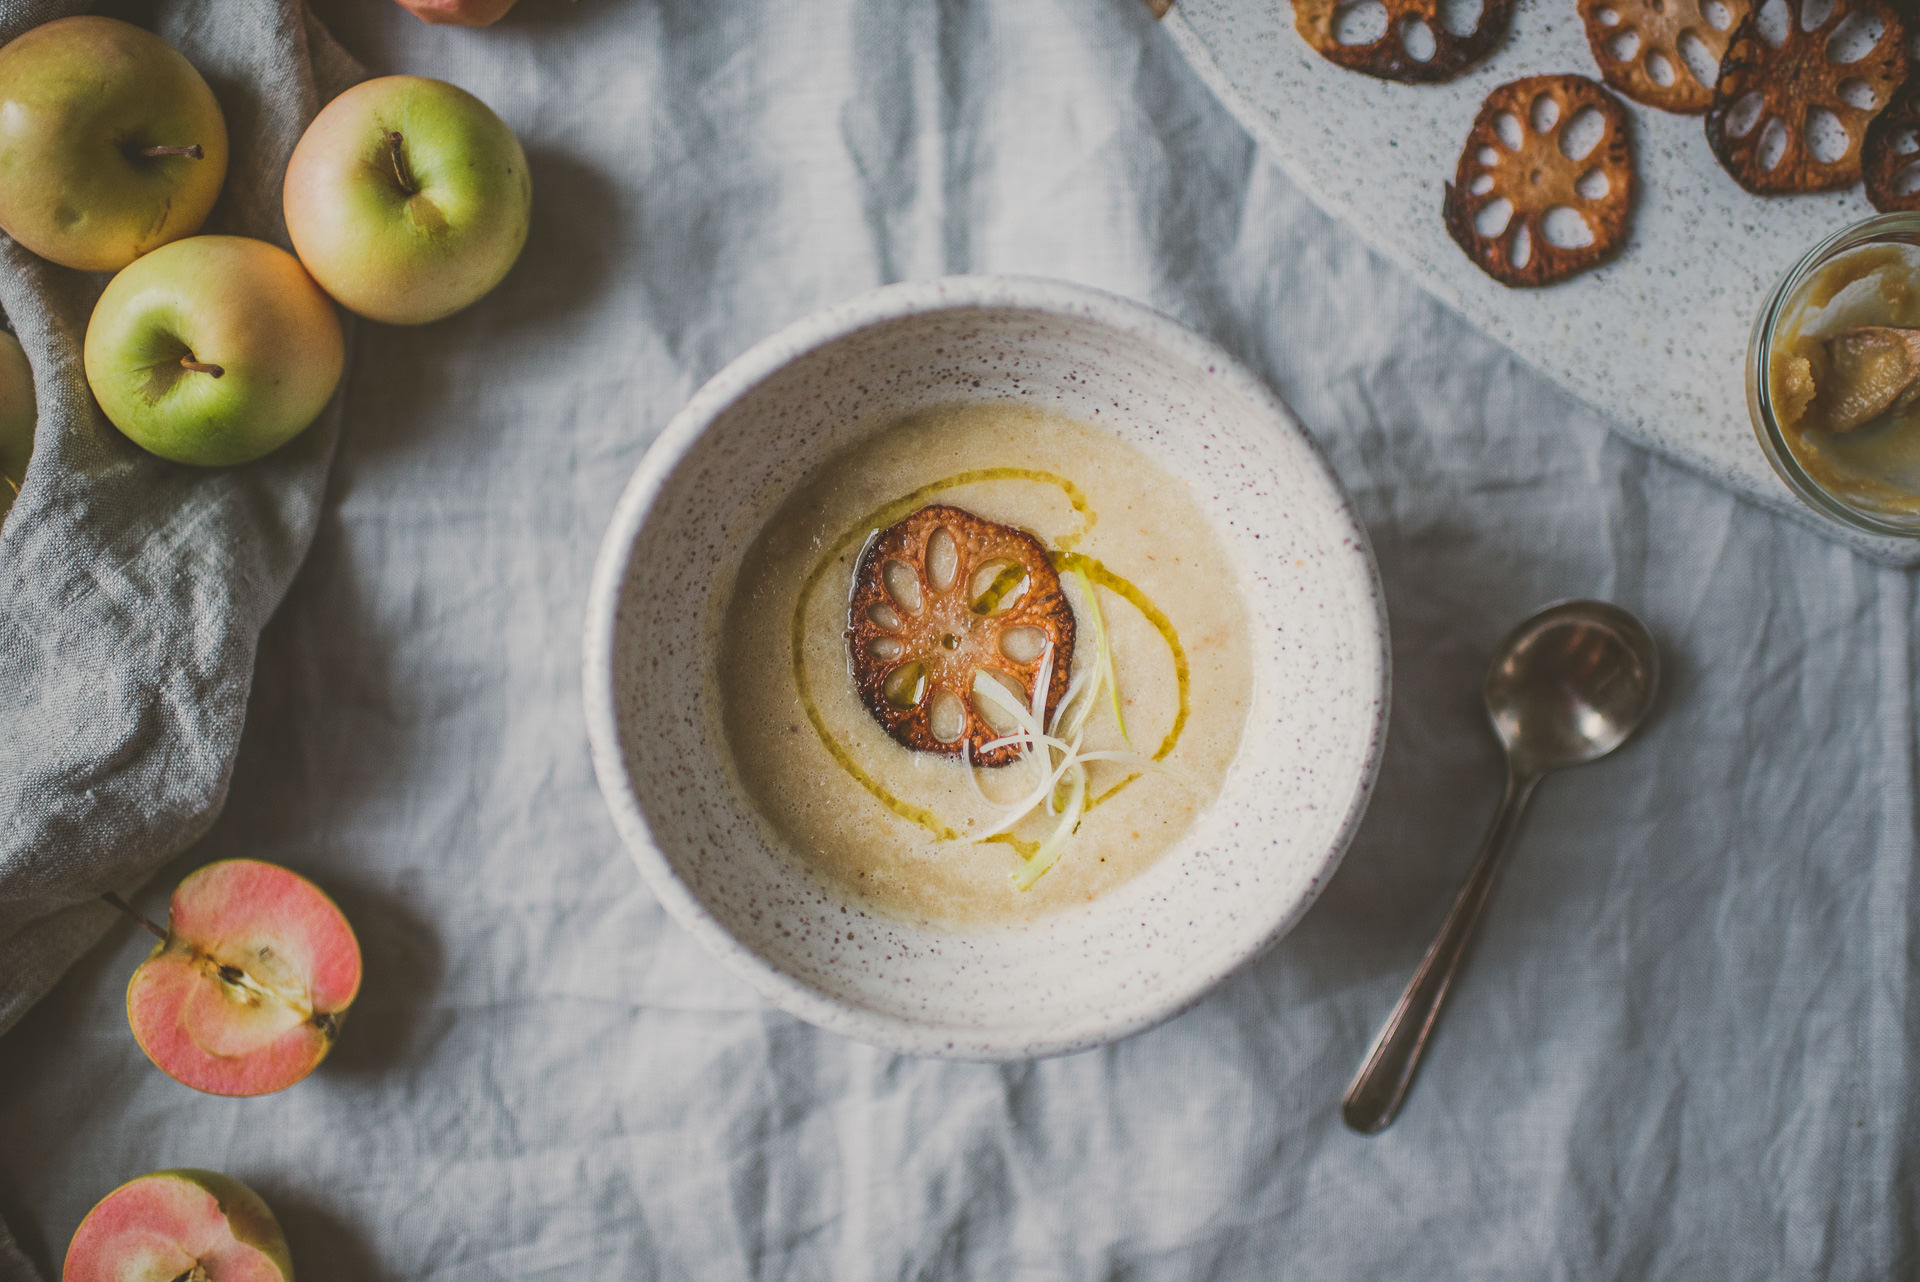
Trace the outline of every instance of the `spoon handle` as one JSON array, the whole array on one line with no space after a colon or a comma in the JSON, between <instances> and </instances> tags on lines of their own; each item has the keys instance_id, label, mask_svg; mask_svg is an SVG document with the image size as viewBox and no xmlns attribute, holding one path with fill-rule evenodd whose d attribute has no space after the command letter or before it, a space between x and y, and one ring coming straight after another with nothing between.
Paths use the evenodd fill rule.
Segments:
<instances>
[{"instance_id":1,"label":"spoon handle","mask_svg":"<svg viewBox=\"0 0 1920 1282\"><path fill-rule=\"evenodd\" d=\"M1442 927L1401 996L1344 1096L1341 1115L1350 1129L1367 1134L1379 1133L1394 1120L1411 1084L1453 980L1473 938L1499 866L1540 775L1520 775L1509 768L1504 796L1479 854Z\"/></svg>"}]
</instances>

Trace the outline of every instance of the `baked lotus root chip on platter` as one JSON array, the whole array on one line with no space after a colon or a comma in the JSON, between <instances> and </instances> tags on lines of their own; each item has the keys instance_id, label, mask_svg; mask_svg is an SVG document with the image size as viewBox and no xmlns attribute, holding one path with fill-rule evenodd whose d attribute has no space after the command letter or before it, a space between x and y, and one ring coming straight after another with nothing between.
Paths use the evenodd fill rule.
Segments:
<instances>
[{"instance_id":1,"label":"baked lotus root chip on platter","mask_svg":"<svg viewBox=\"0 0 1920 1282\"><path fill-rule=\"evenodd\" d=\"M1014 730L1003 711L975 692L976 674L984 673L1029 708L1043 667L1049 671L1042 724L1048 724L1068 685L1075 635L1075 617L1046 549L1032 534L949 505L937 504L922 508L874 537L858 559L845 634L853 679L862 703L894 740L915 751L967 758L976 766L1003 767L1022 756L1021 745L984 746Z\"/></svg>"},{"instance_id":2,"label":"baked lotus root chip on platter","mask_svg":"<svg viewBox=\"0 0 1920 1282\"><path fill-rule=\"evenodd\" d=\"M1736 25L1747 15L1750 0L1577 0L1592 53L1607 84L1629 98L1655 108L1683 114L1701 113L1711 107L1719 66Z\"/></svg>"},{"instance_id":3,"label":"baked lotus root chip on platter","mask_svg":"<svg viewBox=\"0 0 1920 1282\"><path fill-rule=\"evenodd\" d=\"M1292 0L1296 30L1311 48L1339 66L1384 79L1410 83L1435 83L1453 79L1486 56L1504 37L1510 24L1514 0L1479 0L1477 15L1472 0ZM1384 28L1369 36L1364 26L1370 13L1377 24L1381 9L1385 15ZM1462 20L1471 15L1471 26Z\"/></svg>"},{"instance_id":4,"label":"baked lotus root chip on platter","mask_svg":"<svg viewBox=\"0 0 1920 1282\"><path fill-rule=\"evenodd\" d=\"M1627 237L1634 197L1635 179L1627 113L1620 101L1595 81L1575 74L1526 77L1495 88L1486 98L1469 133L1453 182L1446 186L1443 213L1448 233L1483 271L1504 284L1521 288L1552 284L1603 262L1619 250Z\"/></svg>"},{"instance_id":5,"label":"baked lotus root chip on platter","mask_svg":"<svg viewBox=\"0 0 1920 1282\"><path fill-rule=\"evenodd\" d=\"M1869 124L1907 77L1909 65L1905 26L1895 5L1878 0L1808 0L1764 0L1739 24L1730 40L1705 126L1709 144L1723 168L1746 190L1760 195L1834 190L1850 186L1862 176L1862 147Z\"/></svg>"},{"instance_id":6,"label":"baked lotus root chip on platter","mask_svg":"<svg viewBox=\"0 0 1920 1282\"><path fill-rule=\"evenodd\" d=\"M1882 213L1920 210L1920 82L1910 78L1868 126L1862 146L1861 161L1866 194L1873 207Z\"/></svg>"}]
</instances>

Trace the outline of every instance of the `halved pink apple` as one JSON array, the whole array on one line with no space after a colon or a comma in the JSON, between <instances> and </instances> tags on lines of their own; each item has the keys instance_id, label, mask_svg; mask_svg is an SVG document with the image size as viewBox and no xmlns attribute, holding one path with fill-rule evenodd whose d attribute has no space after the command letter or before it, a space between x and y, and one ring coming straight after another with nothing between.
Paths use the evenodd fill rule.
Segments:
<instances>
[{"instance_id":1,"label":"halved pink apple","mask_svg":"<svg viewBox=\"0 0 1920 1282\"><path fill-rule=\"evenodd\" d=\"M156 1066L185 1085L217 1095L250 1096L280 1091L307 1076L328 1055L362 978L357 939L337 906L311 882L282 867L253 860L229 860L208 865L187 877L173 893L166 936L132 976L127 993L128 1016L137 1042Z\"/></svg>"},{"instance_id":2,"label":"halved pink apple","mask_svg":"<svg viewBox=\"0 0 1920 1282\"><path fill-rule=\"evenodd\" d=\"M290 1255L284 1235L270 1209L250 1188L234 1178L205 1170L179 1169L152 1173L122 1185L97 1203L82 1221L68 1247L61 1282L283 1282L293 1282Z\"/></svg>"}]
</instances>

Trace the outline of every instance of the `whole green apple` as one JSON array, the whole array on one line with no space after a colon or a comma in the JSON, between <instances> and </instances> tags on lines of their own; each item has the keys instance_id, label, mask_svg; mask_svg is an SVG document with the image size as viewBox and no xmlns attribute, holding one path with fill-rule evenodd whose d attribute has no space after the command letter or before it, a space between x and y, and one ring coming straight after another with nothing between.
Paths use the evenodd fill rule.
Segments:
<instances>
[{"instance_id":1,"label":"whole green apple","mask_svg":"<svg viewBox=\"0 0 1920 1282\"><path fill-rule=\"evenodd\" d=\"M284 188L284 213L295 251L322 287L351 311L394 325L438 320L480 299L506 275L523 247L529 228L531 185L524 152L508 126L481 101L450 83L412 76L389 76L362 83L337 97L314 120L290 158Z\"/></svg>"},{"instance_id":2,"label":"whole green apple","mask_svg":"<svg viewBox=\"0 0 1920 1282\"><path fill-rule=\"evenodd\" d=\"M27 460L33 453L33 372L27 365L27 355L15 337L0 329L0 518L5 518L20 487L27 485Z\"/></svg>"},{"instance_id":3,"label":"whole green apple","mask_svg":"<svg viewBox=\"0 0 1920 1282\"><path fill-rule=\"evenodd\" d=\"M36 415L36 404L31 371L20 343L11 334L0 329L0 519L4 519L24 479L33 443Z\"/></svg>"},{"instance_id":4,"label":"whole green apple","mask_svg":"<svg viewBox=\"0 0 1920 1282\"><path fill-rule=\"evenodd\" d=\"M339 320L331 304L294 257L267 242L232 236L200 236L174 242L140 258L113 278L96 305L85 337L84 364L89 384L107 417L136 444L165 459L205 466L240 464L268 454L305 429L328 402L343 372L344 344Z\"/></svg>"},{"instance_id":5,"label":"whole green apple","mask_svg":"<svg viewBox=\"0 0 1920 1282\"><path fill-rule=\"evenodd\" d=\"M0 49L0 228L29 250L58 264L87 271L115 271L154 248L199 230L219 195L228 162L228 135L220 109L206 82L184 57L158 37L128 23L105 17L82 16L53 21L28 31Z\"/></svg>"}]
</instances>

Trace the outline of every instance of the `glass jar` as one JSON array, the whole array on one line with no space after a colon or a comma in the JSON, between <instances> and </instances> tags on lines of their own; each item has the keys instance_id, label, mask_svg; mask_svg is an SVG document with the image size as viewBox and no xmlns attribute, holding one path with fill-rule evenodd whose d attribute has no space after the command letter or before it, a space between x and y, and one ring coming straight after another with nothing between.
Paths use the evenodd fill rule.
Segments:
<instances>
[{"instance_id":1,"label":"glass jar","mask_svg":"<svg viewBox=\"0 0 1920 1282\"><path fill-rule=\"evenodd\" d=\"M1920 410L1913 411L1911 427L1889 426L1877 420L1843 435L1815 428L1803 429L1785 401L1775 345L1800 341L1800 324L1818 325L1804 315L1823 293L1833 294L1815 305L1815 311L1847 299L1830 286L1853 266L1833 267L1841 258L1857 254L1852 264L1879 261L1888 273L1897 272L1894 254L1908 263L1901 275L1913 283L1913 314L1873 315L1874 298L1858 323L1920 327L1920 213L1904 212L1877 216L1839 231L1812 249L1783 276L1764 302L1751 333L1746 360L1746 391L1754 431L1771 465L1797 496L1818 512L1856 530L1882 536L1920 538ZM1893 253L1873 253L1881 245Z\"/></svg>"}]
</instances>

